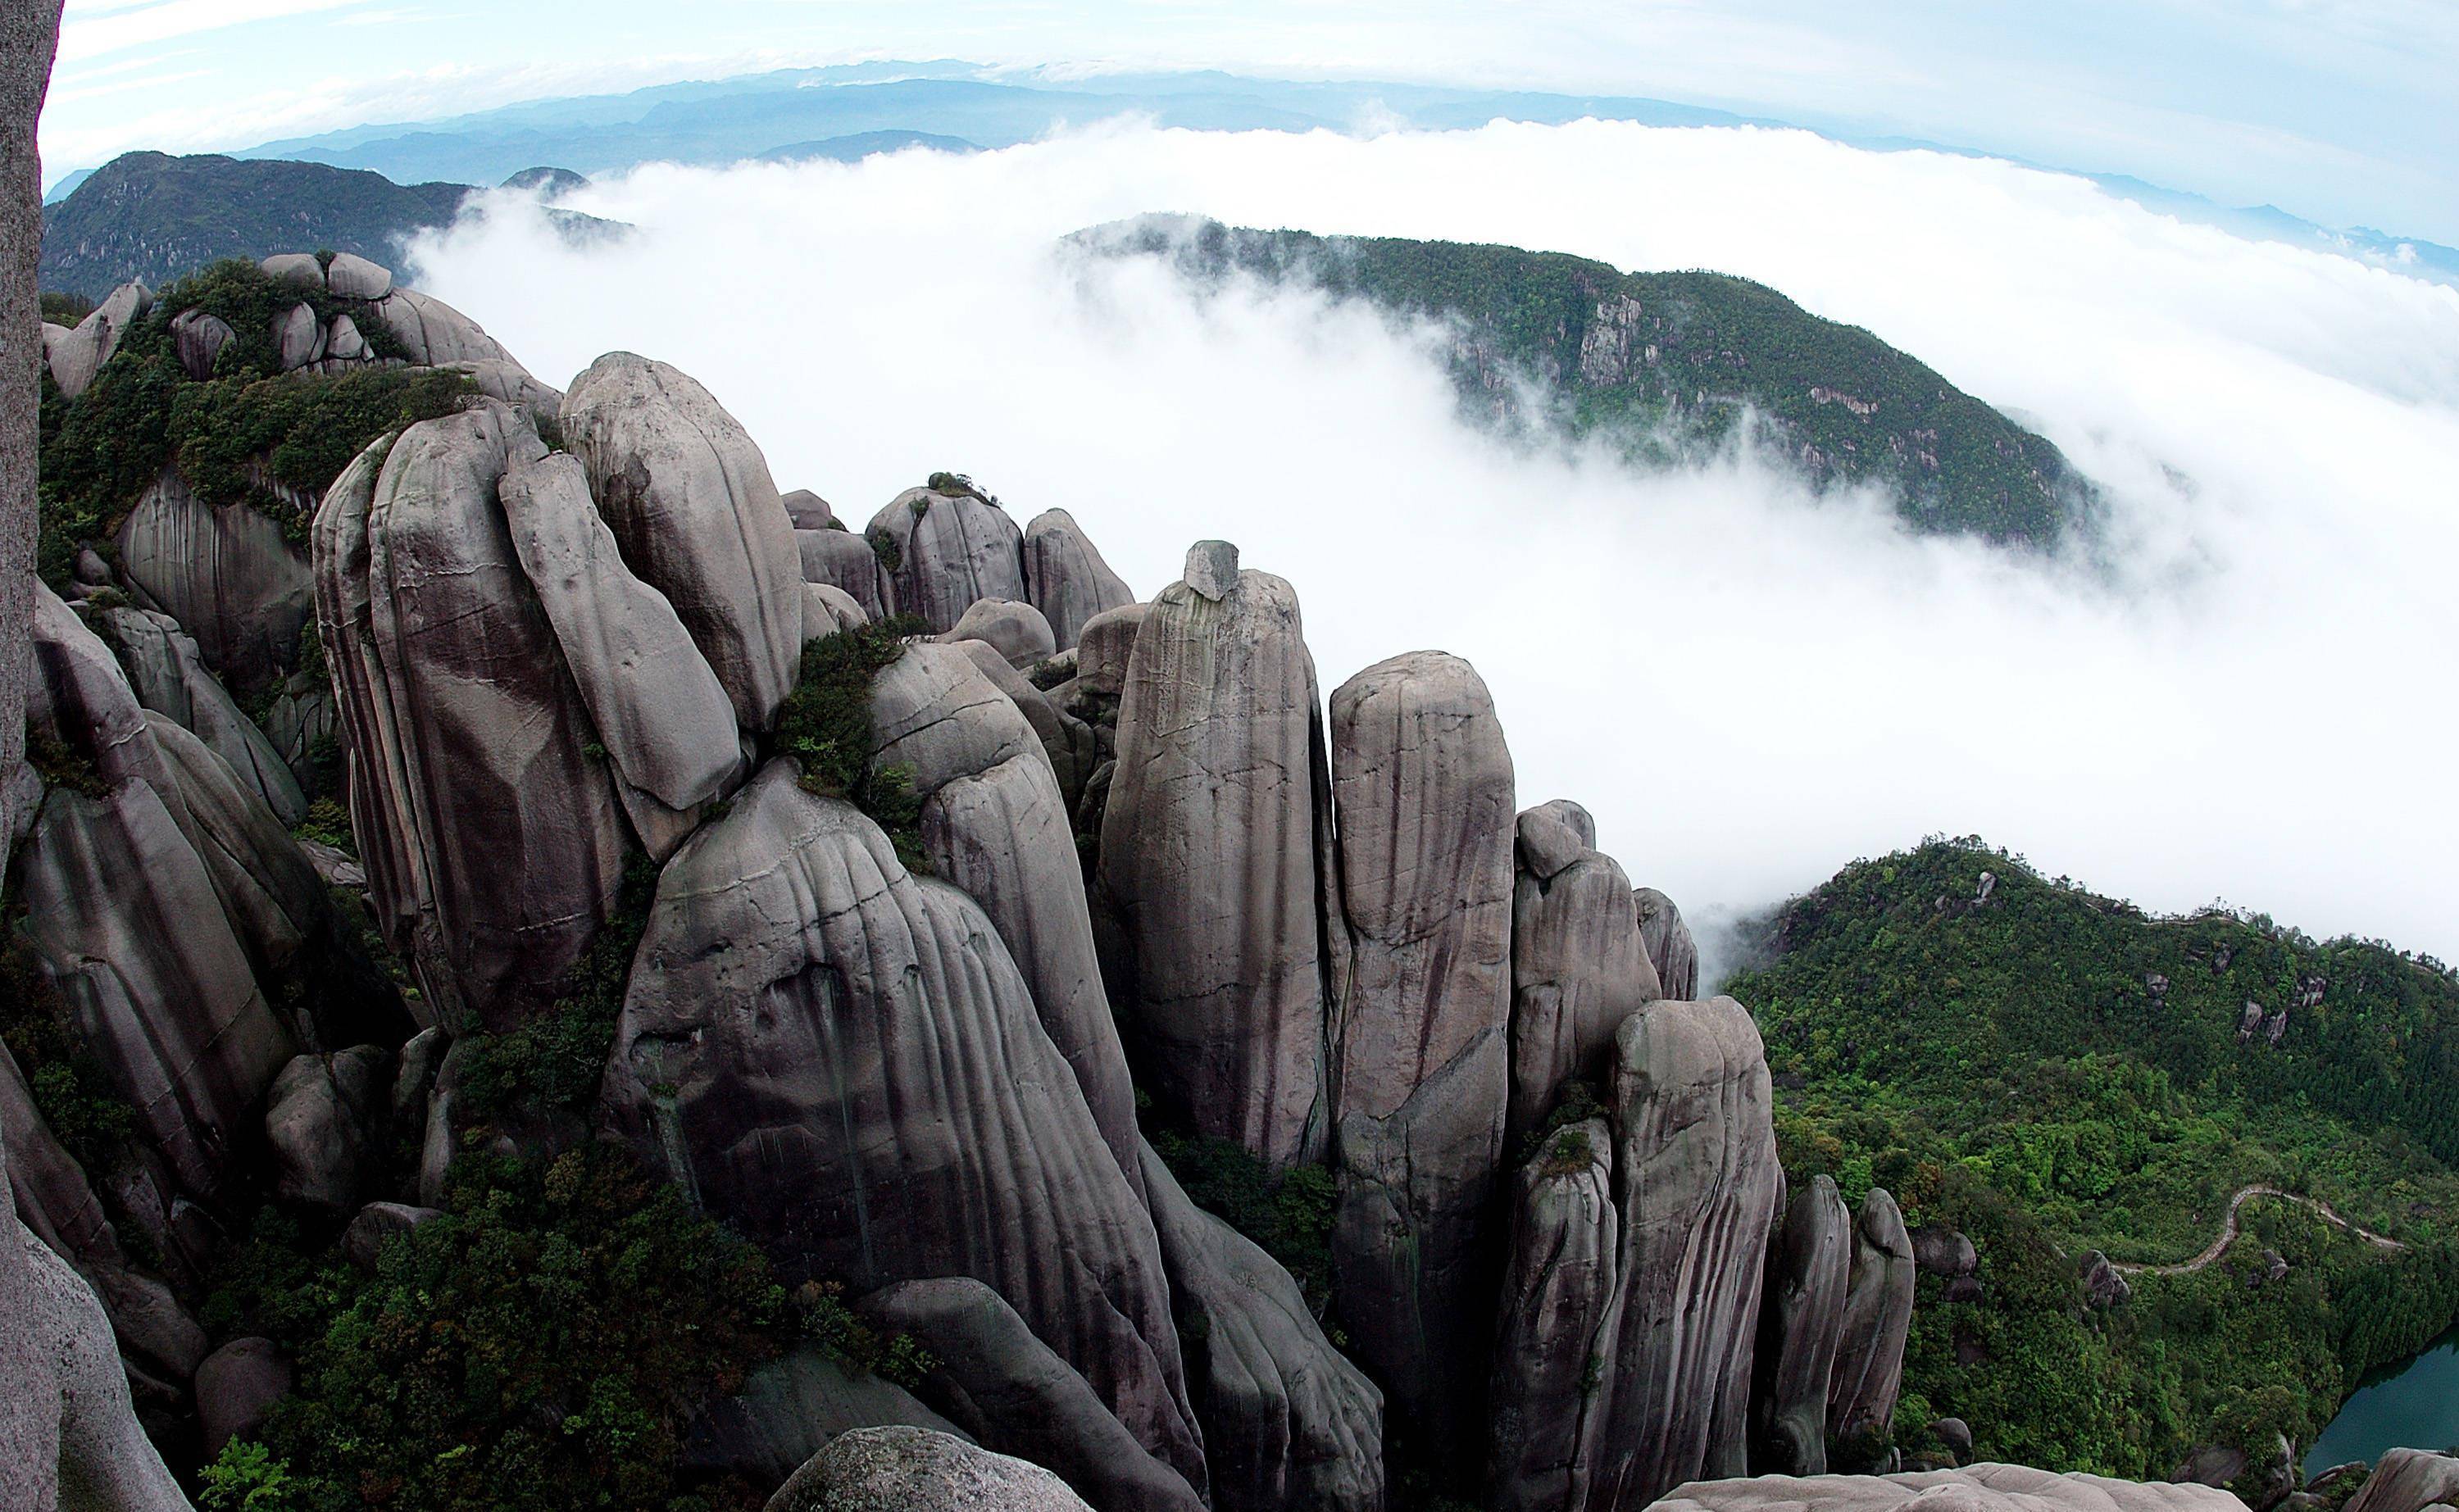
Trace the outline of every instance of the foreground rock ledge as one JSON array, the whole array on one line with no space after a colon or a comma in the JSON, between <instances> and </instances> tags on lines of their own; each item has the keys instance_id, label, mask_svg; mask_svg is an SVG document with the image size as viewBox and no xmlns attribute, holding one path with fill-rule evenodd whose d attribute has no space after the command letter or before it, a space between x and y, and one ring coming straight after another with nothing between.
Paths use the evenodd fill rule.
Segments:
<instances>
[{"instance_id":1,"label":"foreground rock ledge","mask_svg":"<svg viewBox=\"0 0 2459 1512\"><path fill-rule=\"evenodd\" d=\"M1883 1476L1766 1477L1692 1481L1676 1487L1655 1505L1654 1512L1897 1512L1898 1508L1918 1507L1923 1512L2243 1512L2244 1502L2224 1490L2193 1484L2141 1483L2085 1474L2057 1474L2015 1465L1982 1463L1961 1469Z\"/></svg>"}]
</instances>

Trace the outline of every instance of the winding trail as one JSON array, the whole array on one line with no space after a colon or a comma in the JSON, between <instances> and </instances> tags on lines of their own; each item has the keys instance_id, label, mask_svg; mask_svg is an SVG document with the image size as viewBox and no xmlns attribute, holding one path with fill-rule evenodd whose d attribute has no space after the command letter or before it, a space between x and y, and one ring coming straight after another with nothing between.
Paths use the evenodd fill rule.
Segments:
<instances>
[{"instance_id":1,"label":"winding trail","mask_svg":"<svg viewBox=\"0 0 2459 1512\"><path fill-rule=\"evenodd\" d=\"M2388 1251L2405 1251L2408 1247L2401 1242L2359 1226L2342 1216L2327 1202L2260 1184L2244 1186L2233 1194L2220 1232L2201 1253L2186 1262L2165 1265L2111 1262L2113 1270L2126 1274L2178 1275L2198 1272L2218 1259L2234 1244L2239 1233L2239 1209L2250 1198L2270 1197L2306 1205L2326 1221L2361 1238L2376 1248Z\"/></svg>"}]
</instances>

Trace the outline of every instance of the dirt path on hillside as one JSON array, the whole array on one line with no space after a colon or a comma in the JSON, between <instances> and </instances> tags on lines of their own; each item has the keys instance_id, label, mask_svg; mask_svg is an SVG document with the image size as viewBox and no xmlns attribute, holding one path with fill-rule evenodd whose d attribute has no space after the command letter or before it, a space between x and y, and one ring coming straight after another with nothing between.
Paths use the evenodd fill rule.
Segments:
<instances>
[{"instance_id":1,"label":"dirt path on hillside","mask_svg":"<svg viewBox=\"0 0 2459 1512\"><path fill-rule=\"evenodd\" d=\"M2221 1257L2238 1237L2240 1208L2254 1197L2269 1197L2303 1204L2330 1223L2386 1251L2405 1251L2406 1245L2350 1222L2321 1199L2292 1193L2265 1185L2250 1185L2233 1194L2220 1232L2206 1250L2189 1261L2168 1265L2112 1262L2112 1269L2126 1274L2172 1275L2198 1272Z\"/></svg>"}]
</instances>

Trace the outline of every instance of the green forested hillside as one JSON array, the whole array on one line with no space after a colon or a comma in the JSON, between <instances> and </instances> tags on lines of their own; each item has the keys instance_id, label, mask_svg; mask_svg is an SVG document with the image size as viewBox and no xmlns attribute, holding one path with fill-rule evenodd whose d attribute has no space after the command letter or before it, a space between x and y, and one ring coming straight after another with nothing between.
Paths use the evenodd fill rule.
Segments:
<instances>
[{"instance_id":1,"label":"green forested hillside","mask_svg":"<svg viewBox=\"0 0 2459 1512\"><path fill-rule=\"evenodd\" d=\"M1103 251L1171 256L1192 277L1215 283L1233 271L1272 281L1308 280L1336 296L1361 298L1393 314L1447 323L1457 333L1449 355L1464 407L1480 419L1613 439L1638 458L1662 462L1705 454L1728 443L1748 412L1765 424L1764 440L1824 486L1874 483L1891 490L1913 529L2049 546L2089 513L2091 490L2055 447L1866 330L1815 317L1776 290L1741 278L1703 271L1626 274L1602 262L1510 247L1245 229L1175 218L1151 218L1083 234L1080 243Z\"/></svg>"},{"instance_id":2,"label":"green forested hillside","mask_svg":"<svg viewBox=\"0 0 2459 1512\"><path fill-rule=\"evenodd\" d=\"M1968 1233L1982 1255L1980 1296L1950 1302L1944 1278L1923 1276L1898 1425L1909 1443L1934 1415L1965 1418L1986 1459L2162 1477L2199 1443L2311 1440L2364 1370L2415 1350L2459 1314L2459 980L2438 963L2364 941L2315 942L2259 916L2154 917L1970 841L1936 843L1855 866L1765 922L1760 961L1727 983L1758 1015L1777 1082L1777 1136L1791 1172L1833 1172L1850 1194L1887 1186L1914 1223L1947 1223ZM2088 1306L2077 1263L2094 1249L2124 1264L2185 1262L2219 1234L2233 1193L2258 1183L2306 1195L2404 1247L2396 1250L2351 1234L2293 1197L2250 1199L2236 1244L2199 1272L2131 1275L2133 1297L2111 1308Z\"/></svg>"}]
</instances>

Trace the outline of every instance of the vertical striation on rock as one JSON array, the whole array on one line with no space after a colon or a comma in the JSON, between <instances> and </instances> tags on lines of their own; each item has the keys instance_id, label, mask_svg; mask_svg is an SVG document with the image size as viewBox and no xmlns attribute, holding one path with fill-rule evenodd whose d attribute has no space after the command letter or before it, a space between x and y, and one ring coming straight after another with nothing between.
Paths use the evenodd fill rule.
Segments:
<instances>
[{"instance_id":1,"label":"vertical striation on rock","mask_svg":"<svg viewBox=\"0 0 2459 1512\"><path fill-rule=\"evenodd\" d=\"M1467 662L1438 652L1415 652L1370 666L1337 689L1331 700L1331 750L1338 828L1339 927L1348 934L1337 1000L1334 1162L1339 1191L1335 1236L1335 1301L1362 1358L1386 1383L1414 1435L1438 1456L1470 1440L1493 1330L1492 1292L1499 1250L1488 1218L1507 1108L1514 827L1513 765L1486 686Z\"/></svg>"},{"instance_id":2,"label":"vertical striation on rock","mask_svg":"<svg viewBox=\"0 0 2459 1512\"><path fill-rule=\"evenodd\" d=\"M1698 985L1698 963L1696 947L1692 933L1671 899L1653 888L1640 888L1634 895L1644 946L1665 997L1686 1000L1695 997Z\"/></svg>"},{"instance_id":3,"label":"vertical striation on rock","mask_svg":"<svg viewBox=\"0 0 2459 1512\"><path fill-rule=\"evenodd\" d=\"M1791 1200L1770 1239L1760 1319L1753 1409L1751 1469L1755 1474L1808 1476L1826 1474L1827 1408L1831 1378L1845 1313L1852 1256L1853 1222L1831 1177L1821 1174Z\"/></svg>"},{"instance_id":4,"label":"vertical striation on rock","mask_svg":"<svg viewBox=\"0 0 2459 1512\"><path fill-rule=\"evenodd\" d=\"M865 536L890 566L897 613L918 616L934 635L952 631L968 608L981 599L1023 600L1027 598L1019 528L1003 510L969 486L935 478L935 486L906 490L885 506L872 519Z\"/></svg>"},{"instance_id":5,"label":"vertical striation on rock","mask_svg":"<svg viewBox=\"0 0 2459 1512\"><path fill-rule=\"evenodd\" d=\"M314 611L314 584L307 555L284 537L281 524L248 503L213 506L198 498L175 471L166 470L129 514L117 536L120 572L134 588L196 639L205 662L222 676L245 689L297 663L301 633Z\"/></svg>"},{"instance_id":6,"label":"vertical striation on rock","mask_svg":"<svg viewBox=\"0 0 2459 1512\"><path fill-rule=\"evenodd\" d=\"M837 529L796 529L794 535L802 575L806 583L829 585L848 595L874 623L886 620L898 613L893 581L869 538Z\"/></svg>"},{"instance_id":7,"label":"vertical striation on rock","mask_svg":"<svg viewBox=\"0 0 2459 1512\"><path fill-rule=\"evenodd\" d=\"M1701 1002L1658 1000L1625 1020L1615 1038L1616 1201L1621 1216L1618 1268L1622 1288L1607 1389L1609 1398L1594 1485L1613 1507L1634 1512L1687 1480L1744 1474L1748 1398L1766 1247L1778 1179L1763 1046L1747 1010L1728 998Z\"/></svg>"},{"instance_id":8,"label":"vertical striation on rock","mask_svg":"<svg viewBox=\"0 0 2459 1512\"><path fill-rule=\"evenodd\" d=\"M667 365L620 351L600 358L578 378L562 402L561 424L573 451L586 467L589 488L633 572L667 598L730 698L743 729L765 730L798 675L801 645L801 561L789 517L762 453L743 428L698 382Z\"/></svg>"},{"instance_id":9,"label":"vertical striation on rock","mask_svg":"<svg viewBox=\"0 0 2459 1512\"><path fill-rule=\"evenodd\" d=\"M1606 1120L1590 1119L1554 1130L1518 1174L1511 1210L1512 1241L1503 1284L1490 1401L1490 1486L1497 1512L1582 1512L1590 1502L1607 1364L1613 1353L1613 1329L1620 1294L1620 1216L1613 1195L1613 1138Z\"/></svg>"},{"instance_id":10,"label":"vertical striation on rock","mask_svg":"<svg viewBox=\"0 0 2459 1512\"><path fill-rule=\"evenodd\" d=\"M1617 1029L1633 1011L1663 995L1641 934L1633 893L1619 864L1594 850L1594 823L1579 805L1557 799L1520 814L1512 928L1511 1087L1507 1133L1516 1143L1544 1122L1571 1082L1600 1078Z\"/></svg>"},{"instance_id":11,"label":"vertical striation on rock","mask_svg":"<svg viewBox=\"0 0 2459 1512\"><path fill-rule=\"evenodd\" d=\"M306 814L306 801L297 780L272 741L242 712L222 684L203 663L198 642L168 615L123 606L101 613L102 631L116 647L136 696L145 707L166 716L198 737L286 825L295 824Z\"/></svg>"},{"instance_id":12,"label":"vertical striation on rock","mask_svg":"<svg viewBox=\"0 0 2459 1512\"><path fill-rule=\"evenodd\" d=\"M1059 1051L1041 1026L1023 978L982 909L948 884L908 876L884 832L850 806L805 792L790 761L767 766L722 818L701 828L663 868L606 1071L604 1100L613 1127L709 1209L767 1248L788 1280L826 1275L863 1291L901 1280L968 1274L990 1285L1080 1374L1149 1452L1195 1480L1203 1475L1200 1437L1187 1408L1154 1229Z\"/></svg>"},{"instance_id":13,"label":"vertical striation on rock","mask_svg":"<svg viewBox=\"0 0 2459 1512\"><path fill-rule=\"evenodd\" d=\"M1885 1189L1872 1188L1855 1217L1849 1286L1828 1399L1827 1420L1831 1453L1840 1470L1882 1469L1901 1383L1902 1359L1914 1303L1917 1270L1912 1245L1894 1199Z\"/></svg>"},{"instance_id":14,"label":"vertical striation on rock","mask_svg":"<svg viewBox=\"0 0 2459 1512\"><path fill-rule=\"evenodd\" d=\"M1318 1158L1327 1144L1328 955L1323 930L1328 889L1320 869L1318 823L1329 823L1327 761L1315 677L1293 592L1285 580L1255 571L1219 570L1189 553L1190 577L1157 597L1134 643L1118 724L1119 755L1103 818L1098 876L1102 901L1117 921L1112 997L1124 1013L1140 1082L1167 1114L1238 1143L1275 1166Z\"/></svg>"},{"instance_id":15,"label":"vertical striation on rock","mask_svg":"<svg viewBox=\"0 0 2459 1512\"><path fill-rule=\"evenodd\" d=\"M1131 1186L1142 1192L1133 1087L1101 974L1070 823L1070 814L1041 743L1016 704L990 682L962 645L914 644L874 677L871 696L873 767L907 767L920 808L921 840L935 872L964 890L987 914L1023 976L1043 1027L1072 1070L1086 1103Z\"/></svg>"},{"instance_id":16,"label":"vertical striation on rock","mask_svg":"<svg viewBox=\"0 0 2459 1512\"><path fill-rule=\"evenodd\" d=\"M349 762L351 815L379 918L398 954L414 965L431 1003L458 1029L468 1019L509 1028L554 1000L614 905L624 851L624 820L607 763L590 750L596 736L548 619L521 568L496 493L509 468L544 457L545 448L513 410L493 403L411 427L389 447L379 440L337 479L315 517L318 619L334 678Z\"/></svg>"},{"instance_id":17,"label":"vertical striation on rock","mask_svg":"<svg viewBox=\"0 0 2459 1512\"><path fill-rule=\"evenodd\" d=\"M1021 547L1027 598L1046 617L1061 650L1077 646L1084 625L1097 615L1135 602L1135 595L1108 565L1067 510L1053 508L1034 517L1024 529Z\"/></svg>"}]
</instances>

